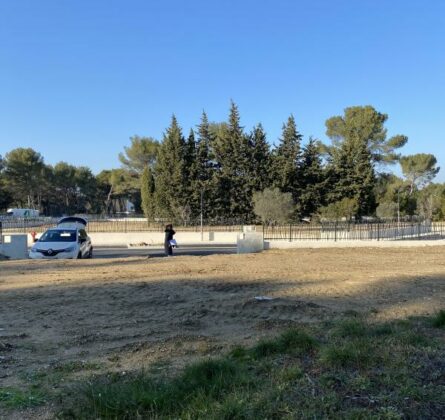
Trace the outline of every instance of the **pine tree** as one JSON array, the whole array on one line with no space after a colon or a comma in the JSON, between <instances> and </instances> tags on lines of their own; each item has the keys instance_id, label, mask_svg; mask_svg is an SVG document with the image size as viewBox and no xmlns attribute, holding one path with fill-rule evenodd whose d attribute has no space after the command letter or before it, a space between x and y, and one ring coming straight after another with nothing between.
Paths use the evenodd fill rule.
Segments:
<instances>
[{"instance_id":1,"label":"pine tree","mask_svg":"<svg viewBox=\"0 0 445 420\"><path fill-rule=\"evenodd\" d=\"M180 217L181 209L185 204L187 196L187 192L184 177L185 158L186 144L180 127L174 114L170 126L166 131L164 138L159 151L156 167L156 181L155 192L157 213L164 218L175 218Z\"/></svg>"},{"instance_id":2,"label":"pine tree","mask_svg":"<svg viewBox=\"0 0 445 420\"><path fill-rule=\"evenodd\" d=\"M397 162L400 156L396 151L407 143L408 139L405 135L396 135L387 139L387 129L384 127L389 115L380 113L371 106L354 106L344 109L344 116L335 116L326 120L326 134L332 141L330 148L338 148L345 141L360 141L364 142L370 154L373 165L378 164L391 164Z\"/></svg>"},{"instance_id":3,"label":"pine tree","mask_svg":"<svg viewBox=\"0 0 445 420\"><path fill-rule=\"evenodd\" d=\"M142 204L141 206L146 217L148 222L154 220L156 207L155 204L155 182L151 168L148 166L146 166L143 171L141 178L141 196Z\"/></svg>"},{"instance_id":4,"label":"pine tree","mask_svg":"<svg viewBox=\"0 0 445 420\"><path fill-rule=\"evenodd\" d=\"M302 136L297 130L296 124L293 115L290 115L286 124L283 125L282 139L280 139L280 143L274 152L273 165L274 185L284 192L289 192L293 195L294 202L298 202L299 198L300 188L299 169L301 157L301 146Z\"/></svg>"},{"instance_id":5,"label":"pine tree","mask_svg":"<svg viewBox=\"0 0 445 420\"><path fill-rule=\"evenodd\" d=\"M258 124L252 131L250 135L250 144L252 149L251 156L251 170L250 179L252 192L263 191L270 186L271 178L271 157L269 144L267 142L264 130L261 124Z\"/></svg>"},{"instance_id":6,"label":"pine tree","mask_svg":"<svg viewBox=\"0 0 445 420\"><path fill-rule=\"evenodd\" d=\"M387 130L384 126L388 116L377 111L372 106L356 106L345 108L343 116L337 116L330 118L326 121L326 133L333 143L327 147L330 156L329 177L331 188L330 201L339 201L345 198L354 198L357 202L357 211L356 216L360 217L367 214L372 214L375 209L375 195L373 186L375 186L375 168L377 164L381 165L398 162L400 156L396 151L407 143L407 136L397 135L387 139Z\"/></svg>"},{"instance_id":7,"label":"pine tree","mask_svg":"<svg viewBox=\"0 0 445 420\"><path fill-rule=\"evenodd\" d=\"M322 160L319 145L313 138L310 138L308 143L303 149L300 168L301 180L301 189L298 203L298 211L301 218L310 217L324 204L324 197L326 186L325 172L322 165Z\"/></svg>"}]
</instances>

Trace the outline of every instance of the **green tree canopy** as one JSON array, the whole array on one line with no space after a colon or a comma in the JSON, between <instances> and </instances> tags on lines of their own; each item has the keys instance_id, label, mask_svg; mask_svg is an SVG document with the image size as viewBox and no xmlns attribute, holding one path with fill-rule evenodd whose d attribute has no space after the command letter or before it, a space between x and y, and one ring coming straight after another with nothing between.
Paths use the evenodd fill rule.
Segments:
<instances>
[{"instance_id":1,"label":"green tree canopy","mask_svg":"<svg viewBox=\"0 0 445 420\"><path fill-rule=\"evenodd\" d=\"M67 214L74 212L74 207L77 194L76 167L65 162L58 162L53 169L53 175L51 183L55 193L63 203L62 212Z\"/></svg>"},{"instance_id":2,"label":"green tree canopy","mask_svg":"<svg viewBox=\"0 0 445 420\"><path fill-rule=\"evenodd\" d=\"M210 122L204 111L200 122L185 139L174 115L161 143L151 137L133 136L119 157L121 168L103 171L95 177L88 167L77 167L67 162L60 162L53 166L45 164L41 155L32 149L20 148L10 151L0 163L0 211L7 207L36 207L44 214L57 215L64 213L120 212L127 209L127 201L132 201L137 211L144 210L146 215L188 222L191 217L198 218L203 201L203 214L206 219L255 221L253 193L274 187L292 196L293 219L312 217L323 207L348 214L352 208L356 218L376 214L391 214L397 205L402 215L420 214L436 219L445 215L445 205L441 195L430 184L439 170L434 154L422 154L400 157L399 150L408 141L404 135L388 136L386 126L388 116L369 106L354 106L345 109L343 114L326 120L326 133L331 141L326 145L311 139L304 145L293 115L288 116L278 143L271 151L263 125L258 124L247 133L241 125L238 107L232 100L227 122ZM399 161L402 168L403 178L385 172L385 164ZM156 209L150 207L155 201Z\"/></svg>"},{"instance_id":3,"label":"green tree canopy","mask_svg":"<svg viewBox=\"0 0 445 420\"><path fill-rule=\"evenodd\" d=\"M123 211L125 207L125 201L128 200L137 205L140 198L140 183L137 182L139 178L136 174L132 174L125 169L119 168L120 169L105 170L97 175L96 180L100 194L100 196L103 201L103 208L105 213L109 214L118 211Z\"/></svg>"},{"instance_id":4,"label":"green tree canopy","mask_svg":"<svg viewBox=\"0 0 445 420\"><path fill-rule=\"evenodd\" d=\"M430 220L445 220L445 184L436 184L432 183L420 190L417 195L417 213L424 218Z\"/></svg>"},{"instance_id":5,"label":"green tree canopy","mask_svg":"<svg viewBox=\"0 0 445 420\"><path fill-rule=\"evenodd\" d=\"M99 213L101 210L101 205L97 195L98 187L96 178L92 172L91 169L85 166L78 166L75 171L75 177L77 189L76 204L76 212L84 212Z\"/></svg>"},{"instance_id":6,"label":"green tree canopy","mask_svg":"<svg viewBox=\"0 0 445 420\"><path fill-rule=\"evenodd\" d=\"M280 223L287 223L289 222L294 211L294 204L291 193L283 193L277 188L268 188L261 192L256 192L253 194L254 210L255 214L265 223L269 224Z\"/></svg>"},{"instance_id":7,"label":"green tree canopy","mask_svg":"<svg viewBox=\"0 0 445 420\"><path fill-rule=\"evenodd\" d=\"M301 158L301 147L302 135L298 132L293 115L290 115L287 121L287 123L283 124L282 133L278 147L274 150L273 157L273 169L274 177L273 184L282 191L291 193L293 197L294 201L298 201L300 189L299 167Z\"/></svg>"},{"instance_id":8,"label":"green tree canopy","mask_svg":"<svg viewBox=\"0 0 445 420\"><path fill-rule=\"evenodd\" d=\"M215 163L215 173L213 179L214 196L212 203L212 209L214 213L228 217L247 219L252 216L252 191L249 178L251 165L251 149L248 137L244 134L243 129L240 124L240 118L238 108L232 100L230 111L228 124L226 129L222 130L222 137L217 137L214 142L213 147Z\"/></svg>"},{"instance_id":9,"label":"green tree canopy","mask_svg":"<svg viewBox=\"0 0 445 420\"><path fill-rule=\"evenodd\" d=\"M185 160L186 144L180 127L174 114L171 120L171 124L164 134L164 138L159 151L155 171L156 175L155 180L155 192L157 209L157 213L160 217L167 218L175 218L179 217L182 209L186 204L188 198L186 184L188 181L185 177Z\"/></svg>"},{"instance_id":10,"label":"green tree canopy","mask_svg":"<svg viewBox=\"0 0 445 420\"><path fill-rule=\"evenodd\" d=\"M310 138L308 143L303 149L301 160L300 172L301 176L300 183L300 188L301 188L297 205L300 217L305 218L310 217L317 212L320 207L324 205L326 190L326 175L323 167L320 147L320 143L312 138Z\"/></svg>"},{"instance_id":11,"label":"green tree canopy","mask_svg":"<svg viewBox=\"0 0 445 420\"><path fill-rule=\"evenodd\" d=\"M321 219L327 219L332 221L336 221L344 219L350 220L357 214L358 208L358 204L356 198L342 198L344 199L331 203L326 206L321 208L319 212Z\"/></svg>"},{"instance_id":12,"label":"green tree canopy","mask_svg":"<svg viewBox=\"0 0 445 420\"><path fill-rule=\"evenodd\" d=\"M355 216L359 217L367 215L373 214L376 206L375 193L374 189L375 185L375 174L371 159L370 152L365 143L358 139L341 142L338 147L331 150L331 155L328 169L329 173L331 188L327 198L331 202L340 202L344 199L352 199L356 204L356 212Z\"/></svg>"},{"instance_id":13,"label":"green tree canopy","mask_svg":"<svg viewBox=\"0 0 445 420\"><path fill-rule=\"evenodd\" d=\"M142 174L141 179L141 206L145 216L149 222L150 221L154 220L155 216L156 209L155 196L155 182L151 168L147 165Z\"/></svg>"},{"instance_id":14,"label":"green tree canopy","mask_svg":"<svg viewBox=\"0 0 445 420\"><path fill-rule=\"evenodd\" d=\"M6 186L14 195L14 201L19 205L31 208L39 208L41 201L41 194L45 181L44 172L45 166L43 158L39 153L30 148L17 148L6 154L4 161L4 177Z\"/></svg>"},{"instance_id":15,"label":"green tree canopy","mask_svg":"<svg viewBox=\"0 0 445 420\"><path fill-rule=\"evenodd\" d=\"M385 219L393 219L397 217L398 211L398 204L394 202L381 202L378 206L376 210L376 214L378 218Z\"/></svg>"},{"instance_id":16,"label":"green tree canopy","mask_svg":"<svg viewBox=\"0 0 445 420\"><path fill-rule=\"evenodd\" d=\"M4 166L2 158L0 154L0 211L5 210L6 210L11 202L12 202L13 198L11 194L7 189L6 186L6 182L4 176Z\"/></svg>"},{"instance_id":17,"label":"green tree canopy","mask_svg":"<svg viewBox=\"0 0 445 420\"><path fill-rule=\"evenodd\" d=\"M130 138L131 145L124 148L124 152L119 154L119 159L125 169L129 170L130 172L134 172L141 175L146 166L154 167L156 161L160 146L159 142L151 137L141 137L136 135Z\"/></svg>"},{"instance_id":18,"label":"green tree canopy","mask_svg":"<svg viewBox=\"0 0 445 420\"><path fill-rule=\"evenodd\" d=\"M335 116L326 120L326 134L332 141L331 149L339 148L343 143L348 142L358 144L363 142L369 150L373 164L382 163L394 163L398 161L399 157L397 150L405 145L408 139L403 135L396 135L387 139L387 130L384 125L389 115L378 112L371 106L355 106L344 109L344 116Z\"/></svg>"},{"instance_id":19,"label":"green tree canopy","mask_svg":"<svg viewBox=\"0 0 445 420\"><path fill-rule=\"evenodd\" d=\"M249 137L251 150L251 158L250 179L252 192L262 191L271 185L272 172L272 164L270 147L267 141L265 132L261 124L257 124L253 129Z\"/></svg>"},{"instance_id":20,"label":"green tree canopy","mask_svg":"<svg viewBox=\"0 0 445 420\"><path fill-rule=\"evenodd\" d=\"M435 165L437 165L437 160L434 155L421 153L413 155L405 156L400 159L400 164L404 175L410 186L410 193L412 194L415 188L420 188L426 185L432 181L439 171L441 169Z\"/></svg>"}]
</instances>

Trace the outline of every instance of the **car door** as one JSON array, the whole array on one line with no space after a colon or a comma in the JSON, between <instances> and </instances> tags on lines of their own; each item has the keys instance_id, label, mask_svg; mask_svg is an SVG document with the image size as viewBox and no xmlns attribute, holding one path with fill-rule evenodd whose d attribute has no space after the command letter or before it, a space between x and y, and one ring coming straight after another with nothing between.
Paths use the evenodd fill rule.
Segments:
<instances>
[{"instance_id":1,"label":"car door","mask_svg":"<svg viewBox=\"0 0 445 420\"><path fill-rule=\"evenodd\" d=\"M79 229L79 239L80 251L82 255L82 257L86 256L89 250L89 242L88 237L85 230L83 229Z\"/></svg>"}]
</instances>

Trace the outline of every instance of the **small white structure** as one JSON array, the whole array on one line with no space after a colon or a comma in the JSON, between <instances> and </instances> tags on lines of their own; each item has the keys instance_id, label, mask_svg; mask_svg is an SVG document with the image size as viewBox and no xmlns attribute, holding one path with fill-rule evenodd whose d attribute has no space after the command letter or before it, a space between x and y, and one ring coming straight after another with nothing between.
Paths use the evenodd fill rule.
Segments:
<instances>
[{"instance_id":1,"label":"small white structure","mask_svg":"<svg viewBox=\"0 0 445 420\"><path fill-rule=\"evenodd\" d=\"M6 235L2 236L2 240L0 244L0 253L7 257L11 259L28 259L28 248L27 241L28 239L26 234L18 234L16 235Z\"/></svg>"},{"instance_id":2,"label":"small white structure","mask_svg":"<svg viewBox=\"0 0 445 420\"><path fill-rule=\"evenodd\" d=\"M39 211L34 209L11 208L7 210L7 214L9 217L20 218L32 218L39 217Z\"/></svg>"},{"instance_id":3,"label":"small white structure","mask_svg":"<svg viewBox=\"0 0 445 420\"><path fill-rule=\"evenodd\" d=\"M264 242L262 233L259 233L251 231L246 231L246 232L238 234L237 241L237 254L253 253L260 252L264 250Z\"/></svg>"}]
</instances>

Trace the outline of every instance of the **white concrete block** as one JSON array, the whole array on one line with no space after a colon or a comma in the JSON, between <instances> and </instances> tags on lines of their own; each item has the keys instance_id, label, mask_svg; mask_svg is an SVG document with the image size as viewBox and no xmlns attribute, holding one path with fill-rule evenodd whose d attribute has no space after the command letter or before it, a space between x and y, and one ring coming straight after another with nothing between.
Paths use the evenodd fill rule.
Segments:
<instances>
[{"instance_id":1,"label":"white concrete block","mask_svg":"<svg viewBox=\"0 0 445 420\"><path fill-rule=\"evenodd\" d=\"M251 232L247 232L238 234L237 243L237 253L240 254L260 252L264 250L264 245L263 236L261 233Z\"/></svg>"},{"instance_id":2,"label":"white concrete block","mask_svg":"<svg viewBox=\"0 0 445 420\"><path fill-rule=\"evenodd\" d=\"M15 234L13 235L6 235L2 237L2 243L0 246L0 252L11 259L24 259L28 258L27 234Z\"/></svg>"}]
</instances>

